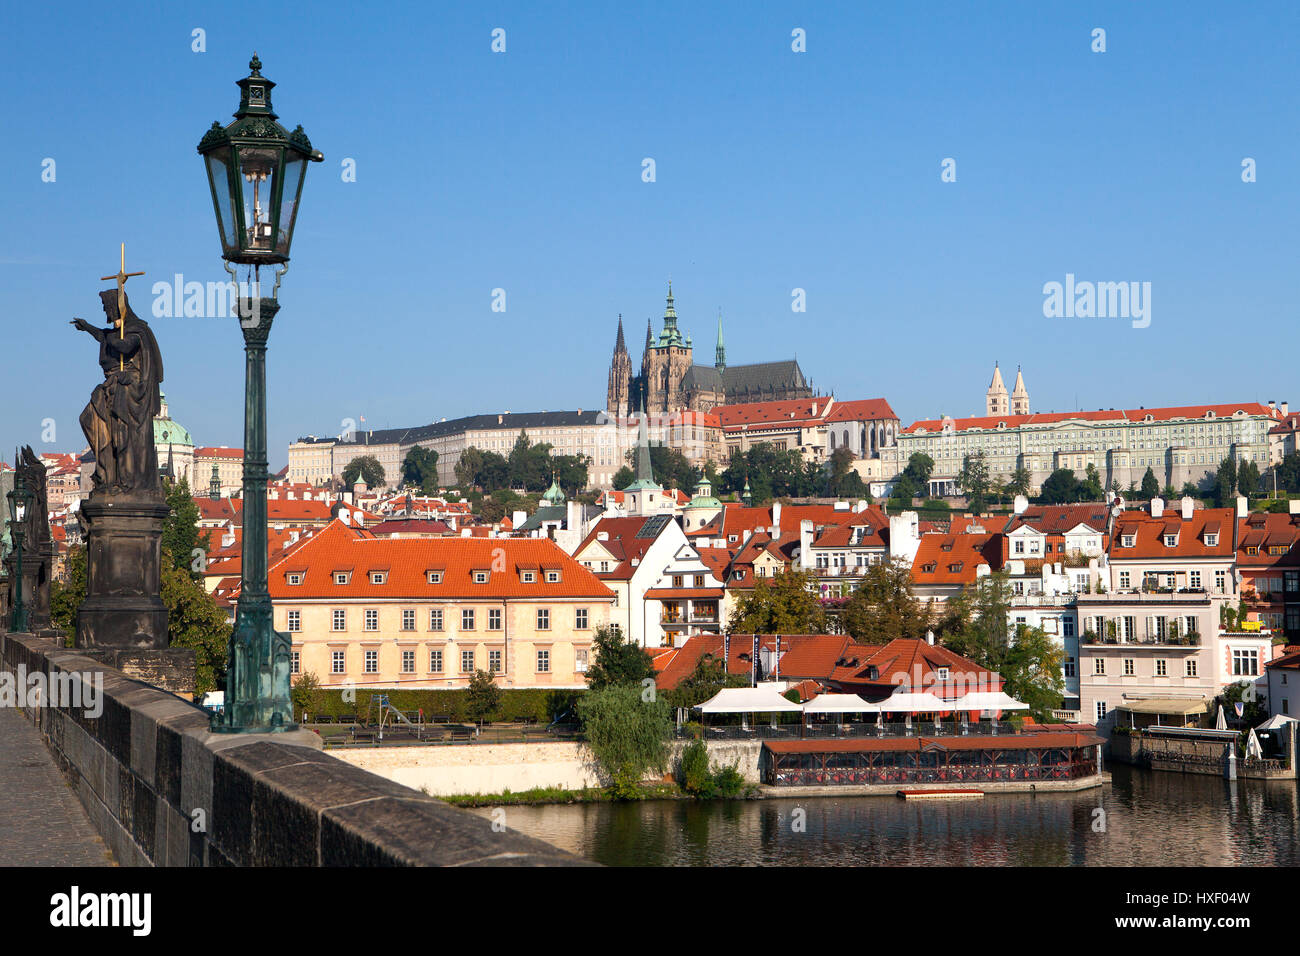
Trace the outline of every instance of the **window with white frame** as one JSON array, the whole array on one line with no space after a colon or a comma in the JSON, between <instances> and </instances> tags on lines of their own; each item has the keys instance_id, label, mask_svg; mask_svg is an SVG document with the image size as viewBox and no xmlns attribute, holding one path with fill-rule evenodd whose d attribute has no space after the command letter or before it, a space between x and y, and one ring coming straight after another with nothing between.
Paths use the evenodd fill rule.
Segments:
<instances>
[{"instance_id":1,"label":"window with white frame","mask_svg":"<svg viewBox=\"0 0 1300 956\"><path fill-rule=\"evenodd\" d=\"M406 631L414 631L416 627L415 609L402 609L401 614L401 630Z\"/></svg>"},{"instance_id":2,"label":"window with white frame","mask_svg":"<svg viewBox=\"0 0 1300 956\"><path fill-rule=\"evenodd\" d=\"M1135 676L1135 659L1131 658L1125 658L1123 661L1123 676Z\"/></svg>"},{"instance_id":3,"label":"window with white frame","mask_svg":"<svg viewBox=\"0 0 1300 956\"><path fill-rule=\"evenodd\" d=\"M1197 669L1197 660L1194 658L1188 658L1185 662L1185 677L1194 678L1198 676Z\"/></svg>"},{"instance_id":4,"label":"window with white frame","mask_svg":"<svg viewBox=\"0 0 1300 956\"><path fill-rule=\"evenodd\" d=\"M550 613L549 609L543 608L538 608L536 614L536 624L537 630L549 630L550 626Z\"/></svg>"},{"instance_id":5,"label":"window with white frame","mask_svg":"<svg viewBox=\"0 0 1300 956\"><path fill-rule=\"evenodd\" d=\"M490 649L488 652L488 670L492 673L500 673L502 666L502 650Z\"/></svg>"},{"instance_id":6,"label":"window with white frame","mask_svg":"<svg viewBox=\"0 0 1300 956\"><path fill-rule=\"evenodd\" d=\"M443 650L430 650L429 663L429 671L433 673L441 673L443 670Z\"/></svg>"},{"instance_id":7,"label":"window with white frame","mask_svg":"<svg viewBox=\"0 0 1300 956\"><path fill-rule=\"evenodd\" d=\"M1094 675L1104 676L1106 672L1105 667L1105 658L1094 658Z\"/></svg>"},{"instance_id":8,"label":"window with white frame","mask_svg":"<svg viewBox=\"0 0 1300 956\"><path fill-rule=\"evenodd\" d=\"M1130 572L1126 570L1119 572L1118 576L1119 584L1119 588L1124 589L1129 589L1131 586L1131 581Z\"/></svg>"},{"instance_id":9,"label":"window with white frame","mask_svg":"<svg viewBox=\"0 0 1300 956\"><path fill-rule=\"evenodd\" d=\"M580 630L584 630L588 628L589 615L588 608L580 607L575 609L575 629Z\"/></svg>"},{"instance_id":10,"label":"window with white frame","mask_svg":"<svg viewBox=\"0 0 1300 956\"><path fill-rule=\"evenodd\" d=\"M365 609L364 616L364 629L367 631L377 631L379 628L378 609Z\"/></svg>"},{"instance_id":11,"label":"window with white frame","mask_svg":"<svg viewBox=\"0 0 1300 956\"><path fill-rule=\"evenodd\" d=\"M488 608L487 630L496 631L502 629L502 612L500 608Z\"/></svg>"},{"instance_id":12,"label":"window with white frame","mask_svg":"<svg viewBox=\"0 0 1300 956\"><path fill-rule=\"evenodd\" d=\"M332 630L337 632L346 630L346 609L333 609L332 614Z\"/></svg>"},{"instance_id":13,"label":"window with white frame","mask_svg":"<svg viewBox=\"0 0 1300 956\"><path fill-rule=\"evenodd\" d=\"M386 581L386 572L378 571L374 571L370 573L370 583L373 585L383 585Z\"/></svg>"},{"instance_id":14,"label":"window with white frame","mask_svg":"<svg viewBox=\"0 0 1300 956\"><path fill-rule=\"evenodd\" d=\"M349 575L347 572L336 572L334 575L334 583L337 585L345 585L348 583Z\"/></svg>"},{"instance_id":15,"label":"window with white frame","mask_svg":"<svg viewBox=\"0 0 1300 956\"><path fill-rule=\"evenodd\" d=\"M461 651L461 669L462 673L471 673L474 671L475 659L475 654L474 650L470 649Z\"/></svg>"},{"instance_id":16,"label":"window with white frame","mask_svg":"<svg viewBox=\"0 0 1300 956\"><path fill-rule=\"evenodd\" d=\"M550 653L549 649L538 649L536 653L536 667L537 673L550 673Z\"/></svg>"},{"instance_id":17,"label":"window with white frame","mask_svg":"<svg viewBox=\"0 0 1300 956\"><path fill-rule=\"evenodd\" d=\"M461 624L461 630L469 631L475 629L475 611L472 609L462 609Z\"/></svg>"},{"instance_id":18,"label":"window with white frame","mask_svg":"<svg viewBox=\"0 0 1300 956\"><path fill-rule=\"evenodd\" d=\"M364 650L364 672L367 674L373 674L378 673L378 650Z\"/></svg>"},{"instance_id":19,"label":"window with white frame","mask_svg":"<svg viewBox=\"0 0 1300 956\"><path fill-rule=\"evenodd\" d=\"M401 669L402 673L409 674L415 673L416 665L415 650L411 649L403 649L401 652Z\"/></svg>"},{"instance_id":20,"label":"window with white frame","mask_svg":"<svg viewBox=\"0 0 1300 956\"><path fill-rule=\"evenodd\" d=\"M1201 570L1194 569L1189 571L1188 580L1189 587L1193 589L1200 589L1202 585L1202 581Z\"/></svg>"},{"instance_id":21,"label":"window with white frame","mask_svg":"<svg viewBox=\"0 0 1300 956\"><path fill-rule=\"evenodd\" d=\"M1107 702L1098 700L1096 703L1095 708L1095 718L1098 722L1104 720L1108 711Z\"/></svg>"},{"instance_id":22,"label":"window with white frame","mask_svg":"<svg viewBox=\"0 0 1300 956\"><path fill-rule=\"evenodd\" d=\"M432 631L442 631L444 628L444 613L442 609L438 608L432 608L429 613L429 629Z\"/></svg>"},{"instance_id":23,"label":"window with white frame","mask_svg":"<svg viewBox=\"0 0 1300 956\"><path fill-rule=\"evenodd\" d=\"M342 650L333 650L331 653L331 672L334 674L341 674L345 673L345 652Z\"/></svg>"},{"instance_id":24,"label":"window with white frame","mask_svg":"<svg viewBox=\"0 0 1300 956\"><path fill-rule=\"evenodd\" d=\"M1233 648L1232 653L1232 676L1258 676L1258 667L1259 655L1257 649L1245 649Z\"/></svg>"},{"instance_id":25,"label":"window with white frame","mask_svg":"<svg viewBox=\"0 0 1300 956\"><path fill-rule=\"evenodd\" d=\"M287 612L287 630L290 632L297 632L301 631L301 610L292 609Z\"/></svg>"},{"instance_id":26,"label":"window with white frame","mask_svg":"<svg viewBox=\"0 0 1300 956\"><path fill-rule=\"evenodd\" d=\"M299 674L301 665L300 658L300 652L294 650L291 654L291 674Z\"/></svg>"},{"instance_id":27,"label":"window with white frame","mask_svg":"<svg viewBox=\"0 0 1300 956\"><path fill-rule=\"evenodd\" d=\"M1167 664L1167 659L1161 658L1157 658L1155 661L1155 677L1168 677Z\"/></svg>"},{"instance_id":28,"label":"window with white frame","mask_svg":"<svg viewBox=\"0 0 1300 956\"><path fill-rule=\"evenodd\" d=\"M585 672L588 668L588 650L584 648L580 648L575 651L575 670L580 673Z\"/></svg>"}]
</instances>

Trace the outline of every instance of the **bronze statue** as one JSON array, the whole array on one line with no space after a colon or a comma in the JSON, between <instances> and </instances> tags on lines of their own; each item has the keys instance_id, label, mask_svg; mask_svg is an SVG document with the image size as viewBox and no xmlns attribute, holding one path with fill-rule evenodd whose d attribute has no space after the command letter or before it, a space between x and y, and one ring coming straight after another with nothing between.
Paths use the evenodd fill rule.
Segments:
<instances>
[{"instance_id":1,"label":"bronze statue","mask_svg":"<svg viewBox=\"0 0 1300 956\"><path fill-rule=\"evenodd\" d=\"M73 326L90 334L100 343L99 361L106 380L95 389L79 421L95 456L94 492L152 494L160 488L153 420L161 409L160 386L163 379L163 365L158 345L148 324L134 315L123 291L106 290L99 294L110 326L100 329L79 318L72 321Z\"/></svg>"}]
</instances>

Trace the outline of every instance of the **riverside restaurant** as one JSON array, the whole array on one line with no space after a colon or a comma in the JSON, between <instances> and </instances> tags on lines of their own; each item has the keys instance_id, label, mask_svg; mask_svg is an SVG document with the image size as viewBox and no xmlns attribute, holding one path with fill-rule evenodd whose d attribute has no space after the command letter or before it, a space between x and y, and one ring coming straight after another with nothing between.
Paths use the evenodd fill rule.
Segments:
<instances>
[{"instance_id":1,"label":"riverside restaurant","mask_svg":"<svg viewBox=\"0 0 1300 956\"><path fill-rule=\"evenodd\" d=\"M1091 732L1052 730L995 736L895 737L830 740L765 740L759 759L760 776L765 784L776 786L841 785L855 784L876 785L1033 781L1070 781L1092 777L1100 773L1102 739Z\"/></svg>"}]
</instances>

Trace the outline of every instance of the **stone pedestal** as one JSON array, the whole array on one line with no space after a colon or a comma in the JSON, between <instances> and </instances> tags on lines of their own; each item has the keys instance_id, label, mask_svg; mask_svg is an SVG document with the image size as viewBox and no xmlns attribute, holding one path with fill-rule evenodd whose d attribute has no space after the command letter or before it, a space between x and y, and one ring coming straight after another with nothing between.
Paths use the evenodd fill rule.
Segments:
<instances>
[{"instance_id":1,"label":"stone pedestal","mask_svg":"<svg viewBox=\"0 0 1300 956\"><path fill-rule=\"evenodd\" d=\"M196 682L196 652L189 648L146 649L142 650L102 648L91 648L81 652L86 656L121 671L127 676L179 695L188 697L194 694Z\"/></svg>"},{"instance_id":2,"label":"stone pedestal","mask_svg":"<svg viewBox=\"0 0 1300 956\"><path fill-rule=\"evenodd\" d=\"M81 515L88 526L87 547L87 595L78 615L75 646L79 648L107 648L121 650L167 649L168 643L168 614L160 596L161 561L160 542L162 524L169 510L161 495L102 495L95 493L81 505Z\"/></svg>"}]
</instances>

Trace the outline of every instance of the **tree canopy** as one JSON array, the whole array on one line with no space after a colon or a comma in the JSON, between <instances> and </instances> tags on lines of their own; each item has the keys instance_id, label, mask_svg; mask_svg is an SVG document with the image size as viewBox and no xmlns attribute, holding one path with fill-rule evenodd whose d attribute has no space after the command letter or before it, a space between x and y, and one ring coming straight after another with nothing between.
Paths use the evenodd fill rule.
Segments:
<instances>
[{"instance_id":1,"label":"tree canopy","mask_svg":"<svg viewBox=\"0 0 1300 956\"><path fill-rule=\"evenodd\" d=\"M924 604L913 594L910 567L904 560L871 565L841 611L840 620L844 630L860 643L883 644L898 638L924 638L933 625L933 616L928 604Z\"/></svg>"},{"instance_id":2,"label":"tree canopy","mask_svg":"<svg viewBox=\"0 0 1300 956\"><path fill-rule=\"evenodd\" d=\"M417 445L409 450L402 463L402 479L405 484L418 487L425 494L432 494L438 490L439 484L437 465L438 451Z\"/></svg>"},{"instance_id":3,"label":"tree canopy","mask_svg":"<svg viewBox=\"0 0 1300 956\"><path fill-rule=\"evenodd\" d=\"M825 633L827 625L826 615L817 594L811 589L817 586L816 576L810 572L783 569L770 579L759 577L752 592L741 597L735 607L727 629L731 633L792 634Z\"/></svg>"},{"instance_id":4,"label":"tree canopy","mask_svg":"<svg viewBox=\"0 0 1300 956\"><path fill-rule=\"evenodd\" d=\"M344 469L342 473L342 481L345 486L350 487L360 481L364 483L368 489L384 485L386 481L385 471L382 465L374 455L364 455L353 458Z\"/></svg>"},{"instance_id":5,"label":"tree canopy","mask_svg":"<svg viewBox=\"0 0 1300 956\"><path fill-rule=\"evenodd\" d=\"M593 654L586 675L587 686L592 691L615 685L641 685L646 678L652 678L655 673L651 657L643 648L625 636L618 624L599 628L594 633L592 646Z\"/></svg>"}]
</instances>

